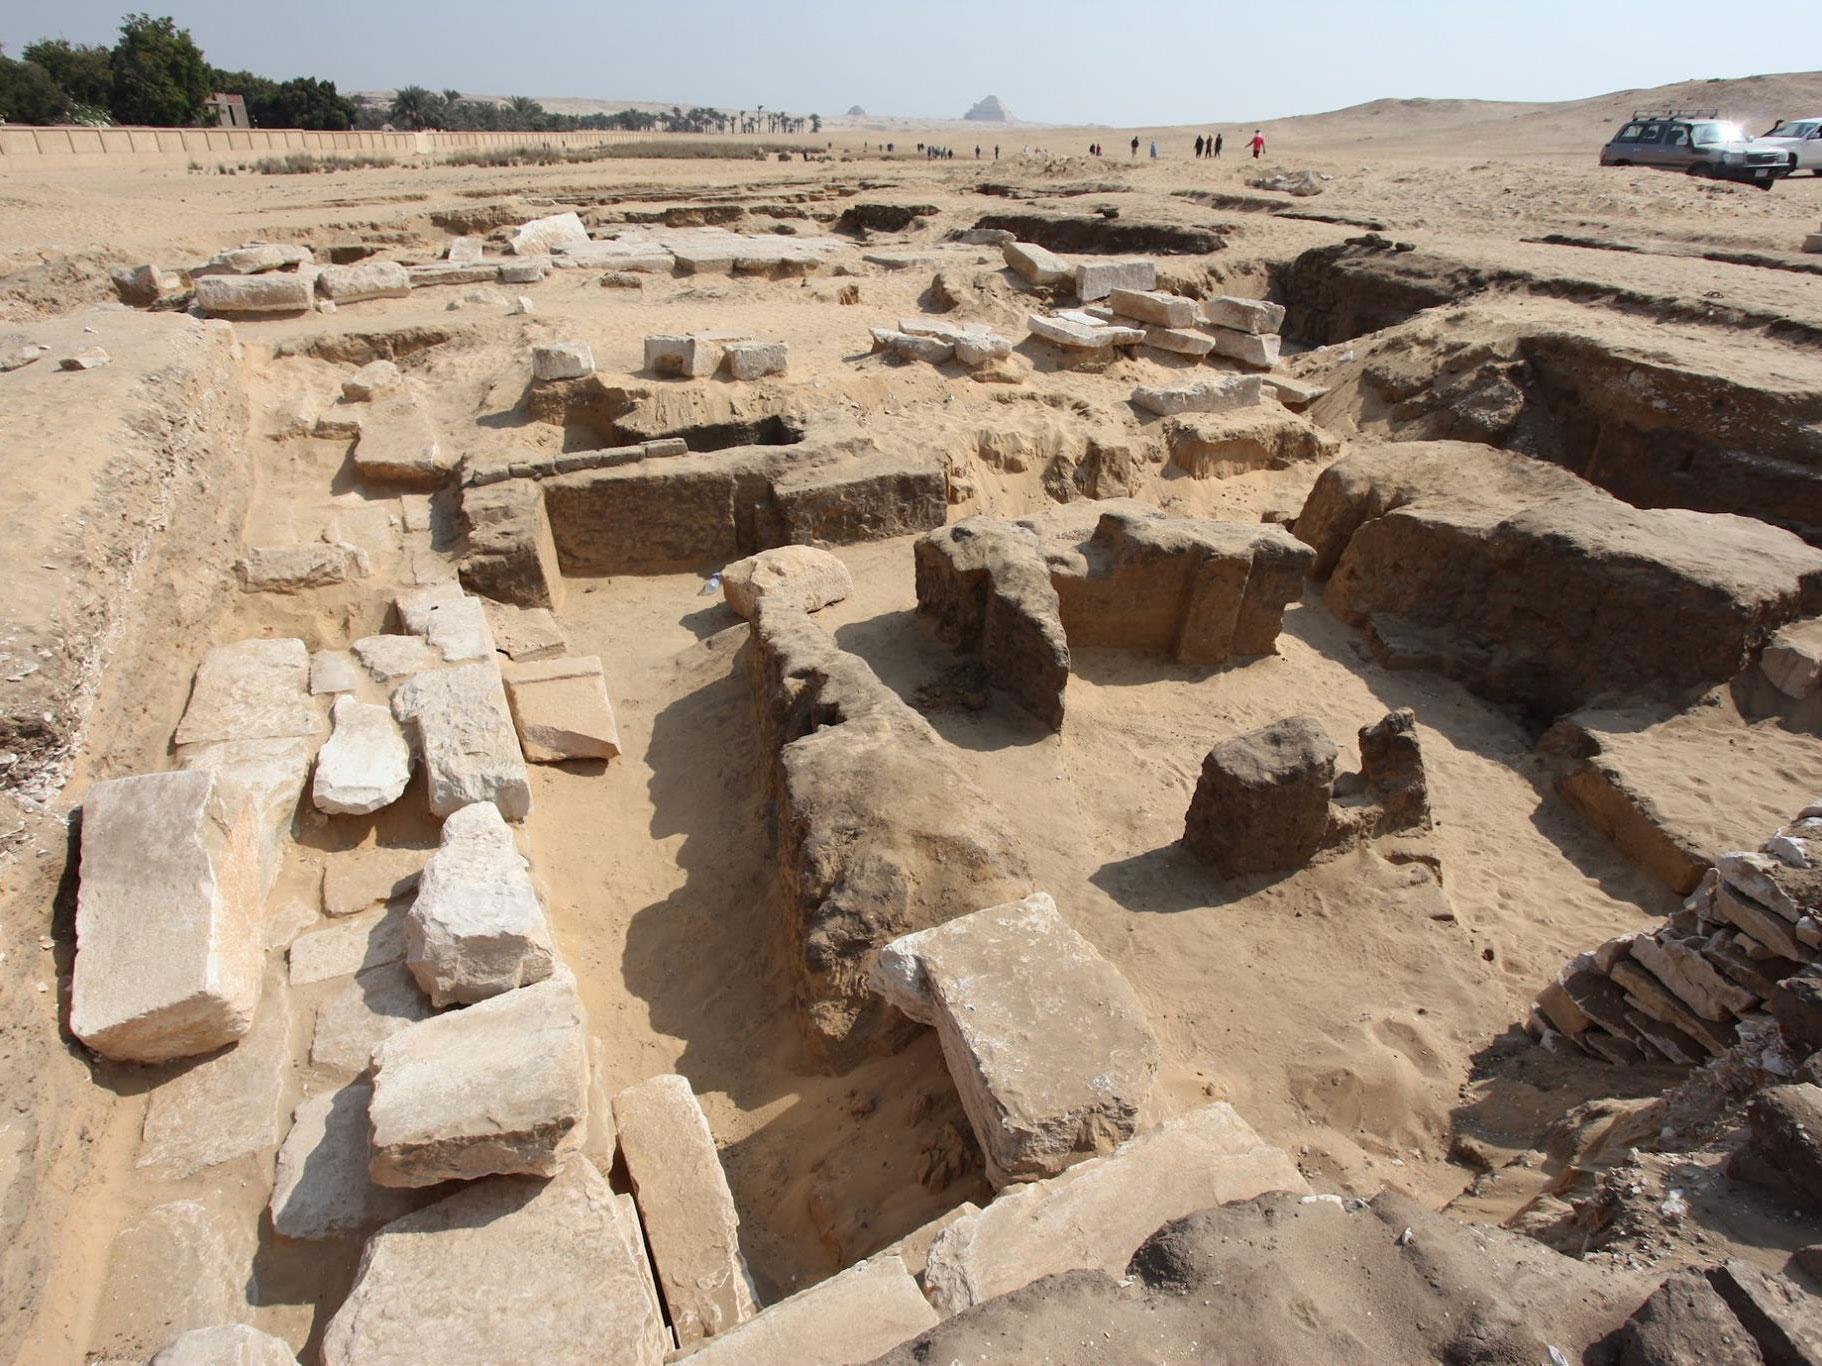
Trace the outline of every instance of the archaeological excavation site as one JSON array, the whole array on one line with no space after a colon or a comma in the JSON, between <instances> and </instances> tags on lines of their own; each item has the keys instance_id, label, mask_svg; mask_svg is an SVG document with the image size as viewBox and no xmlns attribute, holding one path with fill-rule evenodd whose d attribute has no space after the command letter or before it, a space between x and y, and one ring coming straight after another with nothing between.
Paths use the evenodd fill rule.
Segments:
<instances>
[{"instance_id":1,"label":"archaeological excavation site","mask_svg":"<svg viewBox=\"0 0 1822 1366\"><path fill-rule=\"evenodd\" d=\"M1471 176L1311 153L1320 198L1250 187L1235 164L1029 153L999 159L889 158L854 138L827 156L349 170L322 177L51 171L6 182L0 320L7 609L0 661L0 1359L34 1363L1125 1363L1822 1363L1822 279L1796 247L1819 196L1620 170L1477 163Z\"/></svg>"}]
</instances>

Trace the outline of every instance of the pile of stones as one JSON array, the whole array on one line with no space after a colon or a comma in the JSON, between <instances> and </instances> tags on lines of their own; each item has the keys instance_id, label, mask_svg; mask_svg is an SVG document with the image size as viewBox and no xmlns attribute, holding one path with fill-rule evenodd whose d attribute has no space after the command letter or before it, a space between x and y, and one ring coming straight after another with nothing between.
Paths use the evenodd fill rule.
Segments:
<instances>
[{"instance_id":1,"label":"pile of stones","mask_svg":"<svg viewBox=\"0 0 1822 1366\"><path fill-rule=\"evenodd\" d=\"M952 359L971 370L978 370L1012 355L1012 343L984 323L953 323L937 319L906 318L900 320L896 328L877 327L871 328L872 350L900 361L940 365Z\"/></svg>"},{"instance_id":2,"label":"pile of stones","mask_svg":"<svg viewBox=\"0 0 1822 1366\"><path fill-rule=\"evenodd\" d=\"M1538 996L1525 1026L1532 1037L1549 1048L1570 1048L1613 1063L1664 1062L1685 1065L1703 1063L1738 1044L1775 1038L1777 1026L1822 1045L1822 1032L1809 1023L1822 998L1822 871L1810 852L1822 830L1822 805L1811 805L1755 851L1723 853L1682 907L1652 932L1621 935L1569 961Z\"/></svg>"}]
</instances>

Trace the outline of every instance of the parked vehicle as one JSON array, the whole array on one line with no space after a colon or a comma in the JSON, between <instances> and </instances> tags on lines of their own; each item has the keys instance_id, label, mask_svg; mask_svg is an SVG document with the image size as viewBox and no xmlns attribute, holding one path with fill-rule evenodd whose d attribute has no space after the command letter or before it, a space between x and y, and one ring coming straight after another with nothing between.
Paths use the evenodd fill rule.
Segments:
<instances>
[{"instance_id":1,"label":"parked vehicle","mask_svg":"<svg viewBox=\"0 0 1822 1366\"><path fill-rule=\"evenodd\" d=\"M1714 111L1670 111L1662 113L1635 113L1600 152L1602 166L1640 166L1681 171L1694 176L1739 181L1767 190L1794 167L1792 153L1784 147L1753 140L1738 123L1719 119Z\"/></svg>"},{"instance_id":2,"label":"parked vehicle","mask_svg":"<svg viewBox=\"0 0 1822 1366\"><path fill-rule=\"evenodd\" d=\"M1791 120L1781 120L1770 130L1757 139L1758 143L1778 146L1790 152L1793 159L1792 170L1807 170L1816 175L1822 175L1822 116Z\"/></svg>"}]
</instances>

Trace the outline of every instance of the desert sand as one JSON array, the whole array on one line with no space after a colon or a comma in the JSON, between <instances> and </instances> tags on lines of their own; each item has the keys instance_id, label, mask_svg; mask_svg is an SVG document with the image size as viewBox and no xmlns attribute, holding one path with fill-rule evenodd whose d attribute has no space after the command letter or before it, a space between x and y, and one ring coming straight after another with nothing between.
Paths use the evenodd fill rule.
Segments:
<instances>
[{"instance_id":1,"label":"desert sand","mask_svg":"<svg viewBox=\"0 0 1822 1366\"><path fill-rule=\"evenodd\" d=\"M789 372L753 386L698 380L698 426L774 405L823 415L839 434L938 459L948 477L949 516L1027 517L1088 496L1130 496L1178 515L1248 523L1294 518L1329 460L1382 440L1439 436L1384 395L1386 372L1453 367L1477 340L1563 334L1753 390L1813 442L1822 406L1822 279L1798 244L1822 222L1822 179L1794 178L1772 192L1593 164L1603 134L1634 105L1713 99L1750 124L1822 107L1822 75L1613 96L1568 107L1393 101L1264 126L1269 154L1255 165L1234 122L1221 161L1190 159L1193 129L908 128L831 119L829 161L647 160L516 168L413 166L290 177L157 170L25 173L0 186L0 324L53 346L49 358L0 378L0 411L18 436L4 476L14 632L56 632L77 578L100 573L76 526L112 514L145 525L150 581L128 577L96 647L88 706L59 774L10 798L0 999L1 1355L25 1360L142 1359L157 1347L162 1267L122 1264L116 1237L146 1210L181 1197L219 1202L249 1234L246 1320L313 1356L355 1273L359 1242L288 1243L262 1222L276 1140L185 1175L137 1166L148 1108L187 1065L149 1069L95 1058L66 1032L77 864L69 819L94 781L175 766L169 742L206 649L250 637L292 637L329 651L387 629L393 592L462 557L454 493L438 493L435 537L408 536L398 492L359 485L344 441L311 437L290 415L325 411L355 363L396 358L452 459L473 465L610 446L584 413L538 417L528 405L533 344L585 340L603 385L664 390L644 369L644 337L723 329L788 344ZM1073 650L1066 722L1054 732L998 695L982 709L944 700L957 658L918 616L910 535L833 545L855 588L812 619L925 717L1015 835L1033 882L1136 989L1161 1046L1160 1114L1226 1100L1319 1191L1370 1197L1388 1186L1453 1219L1500 1224L1561 1176L1592 1128L1678 1082L1672 1066L1622 1068L1536 1048L1522 1031L1532 1001L1565 960L1618 934L1657 926L1679 899L1560 796L1538 742L1552 719L1428 668L1388 668L1313 583L1290 605L1274 654L1209 669L1115 648ZM557 618L573 654L601 657L621 740L616 759L534 766L523 843L604 1057L609 1092L667 1071L690 1078L718 1144L762 1304L815 1284L961 1204L993 1197L933 1035L831 1075L805 1046L781 921L765 750L750 682L754 644L699 562L567 577ZM904 232L841 232L830 267L805 276L646 274L639 288L603 288L598 269L563 270L471 303L466 285L234 326L244 404L190 506L138 489L116 464L122 408L158 409L160 378L130 390L140 316L121 317L107 269L146 262L179 269L252 238L430 262L464 226L495 242L520 221L574 207L601 233L649 215L731 207L736 232L823 235L851 204L930 205ZM1177 292L1286 300L1286 372L1327 390L1308 411L1332 452L1203 478L1164 458L1162 424L1128 403L1134 385L1174 383L1212 369L1146 348L1082 370L1023 338L1033 310L992 246L950 240L993 213L1080 215L1215 232L1219 251L1143 251ZM1352 765L1354 732L1402 706L1416 712L1435 823L1419 835L1367 842L1282 876L1222 881L1184 850L1183 816L1210 745L1297 711L1319 719ZM1683 702L1616 696L1629 780L1709 855L1762 840L1822 790L1816 718L1767 694L1752 662ZM1340 336L1305 327L1314 291L1285 298L1297 261L1371 231L1405 245L1452 301ZM267 915L315 928L325 869L363 849L435 847L421 769L398 802L369 818L301 811ZM1012 385L872 353L867 329L923 313L991 323L1032 362ZM1654 1249L1662 1265L1734 1253L1776 1270L1809 1234L1753 1195L1721 1191ZM359 525L370 576L293 594L243 592L223 570L249 546L301 544ZM343 981L293 986L282 1111L326 1084L309 1060L311 1021ZM1081 474L1084 433L1152 452L1114 488ZM99 338L115 361L90 375L50 371L55 355ZM1324 177L1308 200L1250 187L1253 175L1293 169ZM882 248L933 253L902 270L864 261ZM921 136L959 149L948 163L905 154ZM967 296L945 313L939 272ZM1165 154L1127 156L1134 134Z\"/></svg>"}]
</instances>

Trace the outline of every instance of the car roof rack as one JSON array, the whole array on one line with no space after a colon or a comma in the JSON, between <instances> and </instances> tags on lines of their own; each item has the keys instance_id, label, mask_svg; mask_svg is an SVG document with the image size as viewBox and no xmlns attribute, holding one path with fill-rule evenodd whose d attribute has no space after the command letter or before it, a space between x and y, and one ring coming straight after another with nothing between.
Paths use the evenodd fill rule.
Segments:
<instances>
[{"instance_id":1,"label":"car roof rack","mask_svg":"<svg viewBox=\"0 0 1822 1366\"><path fill-rule=\"evenodd\" d=\"M1634 111L1632 121L1658 119L1716 119L1720 116L1717 110L1675 109L1660 110Z\"/></svg>"}]
</instances>

